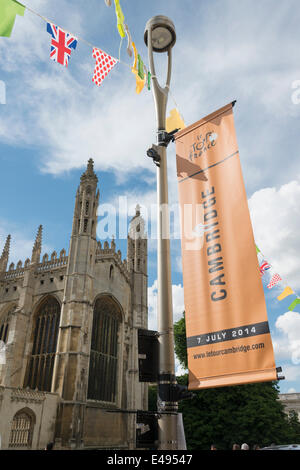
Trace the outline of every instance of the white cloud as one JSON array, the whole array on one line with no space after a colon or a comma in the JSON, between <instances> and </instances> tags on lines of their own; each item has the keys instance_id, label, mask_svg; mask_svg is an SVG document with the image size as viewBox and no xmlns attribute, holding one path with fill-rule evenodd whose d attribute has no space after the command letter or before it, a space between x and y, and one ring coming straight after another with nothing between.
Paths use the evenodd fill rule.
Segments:
<instances>
[{"instance_id":1,"label":"white cloud","mask_svg":"<svg viewBox=\"0 0 300 470\"><path fill-rule=\"evenodd\" d=\"M148 287L148 329L157 331L157 280L155 280L152 286ZM183 287L180 284L178 285L173 284L172 287L173 309L173 317L174 323L178 321L182 317L184 309ZM178 359L175 354L175 372L177 376L185 374L188 371L182 367Z\"/></svg>"},{"instance_id":2,"label":"white cloud","mask_svg":"<svg viewBox=\"0 0 300 470\"><path fill-rule=\"evenodd\" d=\"M149 329L157 330L157 280L155 280L152 286L148 287L148 299ZM177 322L182 316L184 311L184 300L183 287L180 283L179 285L173 284L172 287L173 309L173 323Z\"/></svg>"},{"instance_id":3,"label":"white cloud","mask_svg":"<svg viewBox=\"0 0 300 470\"><path fill-rule=\"evenodd\" d=\"M300 378L300 370L299 366L287 364L286 364L282 366L282 372L286 382L291 382L298 381Z\"/></svg>"},{"instance_id":4,"label":"white cloud","mask_svg":"<svg viewBox=\"0 0 300 470\"><path fill-rule=\"evenodd\" d=\"M27 12L25 18L18 18L12 38L4 43L0 49L4 56L3 66L15 76L11 79L26 85L15 89L20 102L7 109L5 120L0 121L0 136L10 143L44 145L43 160L40 167L45 171L55 174L81 167L88 155L94 157L97 169L114 171L118 176L128 177L131 171L141 168L154 172L155 168L145 156L146 149L155 139L155 120L152 94L145 90L138 96L135 92L135 80L128 67L118 63L99 89L91 81L94 64L88 47L82 43L72 60L70 71L48 59L49 37L41 32L45 26L41 19ZM172 99L173 93L188 124L235 98L243 105L237 109L237 119L244 169L251 174L250 184L255 186L271 174L272 165L276 164L277 169L285 167L277 138L288 140L290 130L281 128L281 132L275 131L283 112L286 116L295 117L300 109L291 103L291 83L297 78L296 41L290 41L289 30L282 34L284 19L296 3L277 5L267 26L264 19L269 6L261 4L259 16L250 1L243 2L242 6L235 1L229 1L222 5L218 4L218 13L205 5L195 9L195 15L188 20L191 26L187 29L181 14L175 10L174 20L180 33L183 27L185 32L177 42L174 52L172 94L169 99L169 107L174 107ZM88 8L88 17L84 17L84 12L78 1L71 10L65 0L53 5L41 0L28 0L28 4L53 20L62 21L62 26L87 38L86 21L93 22ZM112 9L107 9L103 3L99 20L102 27L109 17L112 22ZM194 31L201 30L201 44L211 44L212 30L216 41L209 47L202 47L199 55L200 38ZM254 115L269 117L262 127ZM141 35L137 41L142 53L146 54ZM264 171L258 171L263 153ZM233 26L232 17L239 26ZM11 91L8 87L8 105ZM201 76L201 87L197 78ZM172 200L173 191L172 186L170 190ZM172 171L171 186L174 179ZM24 38L30 38L29 44ZM171 4L165 0L164 5Z\"/></svg>"},{"instance_id":5,"label":"white cloud","mask_svg":"<svg viewBox=\"0 0 300 470\"><path fill-rule=\"evenodd\" d=\"M293 364L296 365L300 364L300 313L293 311L289 311L278 317L275 324L276 328L283 333L283 337L280 342L280 346L277 350L279 354L286 357L288 355Z\"/></svg>"},{"instance_id":6,"label":"white cloud","mask_svg":"<svg viewBox=\"0 0 300 470\"><path fill-rule=\"evenodd\" d=\"M11 236L9 259L8 268L11 263L17 264L16 263L21 260L24 264L25 259L31 258L32 253L32 249L35 241L36 233L32 233L32 237L26 233L24 229L20 228L18 225L9 223L3 220L0 220L0 257L8 234L12 235ZM47 244L43 244L42 249L42 254L47 253L51 254L53 252L53 248Z\"/></svg>"},{"instance_id":7,"label":"white cloud","mask_svg":"<svg viewBox=\"0 0 300 470\"><path fill-rule=\"evenodd\" d=\"M265 256L276 272L278 272L286 285L291 285L295 290L300 287L299 253L300 249L300 241L299 237L300 225L300 207L299 203L300 193L300 182L296 180L283 185L278 190L275 187L265 188L255 192L248 201L256 244Z\"/></svg>"}]
</instances>

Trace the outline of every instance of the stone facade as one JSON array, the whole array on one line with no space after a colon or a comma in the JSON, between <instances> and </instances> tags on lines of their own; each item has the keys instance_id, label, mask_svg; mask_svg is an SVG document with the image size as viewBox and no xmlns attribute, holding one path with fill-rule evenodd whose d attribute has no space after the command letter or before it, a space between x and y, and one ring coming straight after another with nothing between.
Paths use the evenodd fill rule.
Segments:
<instances>
[{"instance_id":1,"label":"stone facade","mask_svg":"<svg viewBox=\"0 0 300 470\"><path fill-rule=\"evenodd\" d=\"M279 399L284 406L285 412L288 413L291 411L295 411L297 413L299 421L300 421L300 393L284 393L286 394L281 394L279 395Z\"/></svg>"},{"instance_id":2,"label":"stone facade","mask_svg":"<svg viewBox=\"0 0 300 470\"><path fill-rule=\"evenodd\" d=\"M94 447L99 448L135 448L135 414L126 411L147 409L147 385L138 381L138 328L147 328L147 241L138 206L129 227L127 246L127 260L123 259L113 240L102 244L96 240L97 212L99 201L98 179L93 168L93 161L89 160L86 170L83 174L76 195L72 231L68 256L65 250L41 257L42 243L42 225L38 230L31 258L8 267L10 240L8 235L0 261L0 347L0 415L2 448L18 447L17 442L11 442L13 426L17 434L19 427L32 425L32 433L26 448L38 449L44 446L46 441L55 441L55 447L64 449Z\"/></svg>"}]
</instances>

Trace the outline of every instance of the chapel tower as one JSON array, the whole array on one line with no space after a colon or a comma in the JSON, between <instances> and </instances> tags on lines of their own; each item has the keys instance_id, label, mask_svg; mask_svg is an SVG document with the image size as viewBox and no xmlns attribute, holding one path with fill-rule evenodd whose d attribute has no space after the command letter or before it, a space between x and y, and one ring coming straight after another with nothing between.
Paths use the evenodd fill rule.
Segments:
<instances>
[{"instance_id":1,"label":"chapel tower","mask_svg":"<svg viewBox=\"0 0 300 470\"><path fill-rule=\"evenodd\" d=\"M89 350L93 310L91 300L93 296L93 285L96 249L97 245L96 238L97 209L99 201L99 192L97 188L98 179L94 171L92 158L88 162L86 171L82 174L80 183L76 196L71 239L70 244L63 302L62 306L56 358L52 386L52 391L58 393L62 399L60 406L56 434L63 442L67 439L78 447L82 438L82 432L84 409L83 403L86 399L89 358Z\"/></svg>"}]
</instances>

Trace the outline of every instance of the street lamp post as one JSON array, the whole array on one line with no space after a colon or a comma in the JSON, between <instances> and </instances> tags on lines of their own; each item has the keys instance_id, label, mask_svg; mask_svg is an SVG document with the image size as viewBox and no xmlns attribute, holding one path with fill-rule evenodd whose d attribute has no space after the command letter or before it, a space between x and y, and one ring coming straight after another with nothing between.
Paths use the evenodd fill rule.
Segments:
<instances>
[{"instance_id":1,"label":"street lamp post","mask_svg":"<svg viewBox=\"0 0 300 470\"><path fill-rule=\"evenodd\" d=\"M159 427L159 449L177 449L177 419L178 404L172 390L176 383L175 368L172 293L170 251L170 227L168 203L168 192L167 169L166 148L169 142L165 127L166 123L166 110L171 74L171 52L176 40L175 28L171 20L164 16L155 16L147 22L145 30L144 39L148 49L148 54L156 112L157 128L157 145L154 145L157 165L157 201L158 209L157 230L158 242L157 251L158 273L158 321L159 343L159 366L158 389L158 410L160 417L158 421ZM168 66L166 84L164 88L159 85L155 71L153 52L168 52Z\"/></svg>"}]
</instances>

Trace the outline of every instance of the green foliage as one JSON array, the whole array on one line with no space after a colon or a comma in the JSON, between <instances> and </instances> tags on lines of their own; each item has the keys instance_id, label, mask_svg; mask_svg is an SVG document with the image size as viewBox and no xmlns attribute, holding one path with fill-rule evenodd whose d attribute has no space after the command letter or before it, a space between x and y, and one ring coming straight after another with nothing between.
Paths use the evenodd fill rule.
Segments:
<instances>
[{"instance_id":1,"label":"green foliage","mask_svg":"<svg viewBox=\"0 0 300 470\"><path fill-rule=\"evenodd\" d=\"M175 353L180 363L184 368L188 368L187 361L187 355L186 336L185 315L185 311L183 314L183 318L182 318L174 324L175 349Z\"/></svg>"},{"instance_id":2,"label":"green foliage","mask_svg":"<svg viewBox=\"0 0 300 470\"><path fill-rule=\"evenodd\" d=\"M295 413L288 416L284 413L283 405L278 399L279 391L278 384L271 382L259 383L194 391L195 397L191 400L185 400L180 403L179 411L183 413L184 426L188 450L209 450L211 444L215 443L218 449L230 450L235 442L241 445L244 441L252 448L256 444L262 447L273 443L277 444L300 443L300 423ZM174 324L175 344L175 352L182 366L187 367L187 360L185 326L185 319L184 317ZM187 384L188 376L177 377L178 383ZM153 398L152 405L156 406Z\"/></svg>"}]
</instances>

